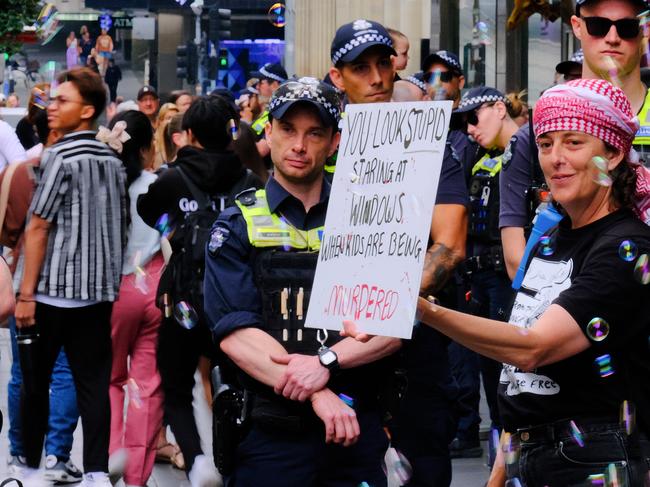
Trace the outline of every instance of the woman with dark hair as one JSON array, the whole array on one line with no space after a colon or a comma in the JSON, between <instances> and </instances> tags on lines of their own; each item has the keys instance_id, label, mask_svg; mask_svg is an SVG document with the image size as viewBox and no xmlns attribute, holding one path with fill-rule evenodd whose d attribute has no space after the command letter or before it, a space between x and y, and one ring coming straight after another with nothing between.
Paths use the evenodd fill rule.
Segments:
<instances>
[{"instance_id":1,"label":"woman with dark hair","mask_svg":"<svg viewBox=\"0 0 650 487\"><path fill-rule=\"evenodd\" d=\"M155 295L163 265L159 233L145 224L136 211L136 203L139 195L147 192L150 184L157 179L153 171L154 152L152 127L147 117L139 111L131 110L117 114L110 122L110 132L100 130L109 145L118 151L126 168L129 199L130 222L119 296L113 307L111 322L113 361L110 388L111 412L111 426L109 472L114 478L124 474L125 484L131 486L145 486L152 471L155 457L157 436L162 423L163 407L163 394L156 359L158 329L161 321L161 314L155 303ZM125 395L123 386L127 386L129 403L125 422L123 416Z\"/></svg>"},{"instance_id":2,"label":"woman with dark hair","mask_svg":"<svg viewBox=\"0 0 650 487\"><path fill-rule=\"evenodd\" d=\"M39 83L32 88L27 108L27 115L21 119L16 126L16 134L22 146L26 151L39 144L44 144L47 137L47 130L45 130L44 137L38 135L40 130L41 134L47 127L47 116L43 117L48 101L50 85L46 83ZM43 125L43 121L45 126L38 128L37 123Z\"/></svg>"},{"instance_id":3,"label":"woman with dark hair","mask_svg":"<svg viewBox=\"0 0 650 487\"><path fill-rule=\"evenodd\" d=\"M638 155L630 148L639 124L624 93L604 80L583 79L548 89L537 103L533 118L540 163L556 204L560 204L564 217L555 230L540 238L536 250L528 260L524 278L507 324L467 315L437 306L421 298L418 304L421 321L474 350L504 363L499 392L499 405L504 427L501 461L496 463L488 486L502 486L507 479L519 478L521 486L644 485L648 468L648 436L650 432L650 355L647 350L650 325L646 305L650 296L650 266L650 229L639 220L636 205L637 175L647 176L647 170L638 164Z\"/></svg>"}]
</instances>

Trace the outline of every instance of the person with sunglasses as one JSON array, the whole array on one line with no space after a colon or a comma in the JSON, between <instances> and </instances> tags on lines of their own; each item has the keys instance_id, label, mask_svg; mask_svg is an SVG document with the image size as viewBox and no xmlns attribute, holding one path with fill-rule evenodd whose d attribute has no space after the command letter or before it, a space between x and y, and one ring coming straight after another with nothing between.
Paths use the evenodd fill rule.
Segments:
<instances>
[{"instance_id":1,"label":"person with sunglasses","mask_svg":"<svg viewBox=\"0 0 650 487\"><path fill-rule=\"evenodd\" d=\"M465 84L465 80L461 64L457 56L449 51L441 50L428 55L422 63L422 69L425 74L425 80L430 84L436 84L441 92L433 95L440 99L444 99L454 101L453 109L457 108L461 98L461 92ZM444 96L439 95L444 94Z\"/></svg>"},{"instance_id":2,"label":"person with sunglasses","mask_svg":"<svg viewBox=\"0 0 650 487\"><path fill-rule=\"evenodd\" d=\"M582 78L610 80L618 84L630 101L632 109L639 119L640 127L634 140L634 146L646 166L650 160L650 92L641 80L639 67L643 50L642 45L643 37L637 16L649 7L647 0L577 0L576 5L576 15L571 18L574 35L580 40L584 56L582 67ZM500 185L500 225L506 265L510 278L514 279L524 252L527 236L530 232L537 207L548 194L539 164L536 160L536 148L530 136L531 129L525 125L513 137L506 152L510 157L504 161ZM611 60L617 67L615 74L611 69Z\"/></svg>"},{"instance_id":3,"label":"person with sunglasses","mask_svg":"<svg viewBox=\"0 0 650 487\"><path fill-rule=\"evenodd\" d=\"M458 268L465 287L468 291L465 309L472 314L502 321L513 294L503 263L503 254L498 226L499 204L499 178L506 145L519 127L513 119L517 112L516 108L506 96L494 88L478 87L466 92L454 114L466 124L467 134L487 152L472 165L468 186L470 202L468 236L468 258ZM478 434L480 418L478 414L479 382L479 370L482 377L493 430L499 430L500 424L496 396L500 367L496 362L485 357L479 357L455 344L452 348L454 355L464 357L464 361L456 366L456 375L463 378L463 404L469 406L470 412L461 417L456 437L450 446L452 456L475 456L481 452ZM474 368L468 365L479 362Z\"/></svg>"}]
</instances>

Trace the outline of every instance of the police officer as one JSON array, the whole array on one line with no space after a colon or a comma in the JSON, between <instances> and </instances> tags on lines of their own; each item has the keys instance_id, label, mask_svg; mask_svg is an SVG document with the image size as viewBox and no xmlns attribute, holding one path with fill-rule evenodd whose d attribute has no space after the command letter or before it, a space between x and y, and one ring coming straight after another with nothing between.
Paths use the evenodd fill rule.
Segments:
<instances>
[{"instance_id":1,"label":"police officer","mask_svg":"<svg viewBox=\"0 0 650 487\"><path fill-rule=\"evenodd\" d=\"M512 292L504 264L498 224L499 210L499 177L505 155L503 151L518 127L513 118L518 108L498 90L487 87L478 87L465 93L456 112L456 116L461 116L467 125L467 132L487 152L472 166L469 184L470 208L468 238L468 252L471 256L460 265L460 272L466 277L470 290L470 313L494 319L504 320L506 311L510 304ZM479 357L482 376L493 428L498 428L500 423L496 402L496 395L501 365L484 357ZM469 457L472 449L480 454L478 438L478 424L480 420L476 414L476 403L471 414L476 420L473 425L462 421L457 437L452 444L452 455ZM478 398L478 380L472 382L477 389L474 397ZM478 379L478 369L474 373Z\"/></svg>"},{"instance_id":2,"label":"police officer","mask_svg":"<svg viewBox=\"0 0 650 487\"><path fill-rule=\"evenodd\" d=\"M576 5L576 15L571 18L574 35L580 40L584 56L582 78L603 78L620 85L630 101L633 112L637 113L641 126L634 141L634 146L647 166L650 160L650 92L640 79L640 65L643 35L639 26L637 15L648 7L648 0L577 0ZM527 234L535 213L535 208L541 200L548 197L541 172L534 158L536 147L531 145L528 127L522 127L510 144L511 159L504 161L500 187L501 208L500 223L505 260L510 278L514 278L524 253ZM611 62L605 58L604 52L610 52L616 68L613 72ZM625 23L616 25L611 22L625 19Z\"/></svg>"},{"instance_id":3,"label":"police officer","mask_svg":"<svg viewBox=\"0 0 650 487\"><path fill-rule=\"evenodd\" d=\"M387 439L382 429L377 396L380 384L385 378L373 362L396 351L402 345L398 339L382 338L367 348L350 338L343 339L337 334L304 328L330 190L322 172L326 158L335 151L340 137L336 128L340 117L338 94L332 87L312 78L301 78L284 84L271 97L266 133L275 169L264 190L244 192L238 199L237 206L222 213L212 232L206 259L205 312L215 339L226 356L237 366L240 384L247 390L250 427L236 450L233 472L226 479L226 485L249 486L324 485L356 486L364 482L374 486L387 485L380 464L387 447Z\"/></svg>"},{"instance_id":4,"label":"police officer","mask_svg":"<svg viewBox=\"0 0 650 487\"><path fill-rule=\"evenodd\" d=\"M429 327L416 326L412 340L406 342L401 363L409 385L398 408L393 411L395 417L390 426L394 445L404 453L413 467L412 485L420 485L442 487L451 483L451 465L448 448L455 430L455 406L457 391L455 382L451 375L447 351L448 339ZM341 26L337 31L331 46L332 66L329 73L332 81L338 89L344 92L349 103L387 102L391 100L394 86L394 70L391 58L395 53L389 36L382 24L362 18ZM467 190L460 161L448 142L445 151L432 221L430 238L420 290L421 295L434 294L439 297L458 263L464 259L467 218Z\"/></svg>"}]
</instances>

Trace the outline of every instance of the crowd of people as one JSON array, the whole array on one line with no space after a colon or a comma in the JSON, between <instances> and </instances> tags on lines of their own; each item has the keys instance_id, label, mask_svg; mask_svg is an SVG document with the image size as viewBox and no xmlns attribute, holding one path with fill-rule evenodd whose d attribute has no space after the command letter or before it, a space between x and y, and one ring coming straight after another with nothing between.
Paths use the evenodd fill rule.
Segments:
<instances>
[{"instance_id":1,"label":"crowd of people","mask_svg":"<svg viewBox=\"0 0 650 487\"><path fill-rule=\"evenodd\" d=\"M15 130L0 120L0 243L6 249L0 263L0 315L9 319L13 357L9 394L10 473L26 487L78 482L83 486L145 486L158 459L185 470L192 487L233 486L450 486L452 458L481 456L479 402L482 382L491 424L488 445L489 486L646 485L650 463L649 322L644 305L650 289L650 172L645 165L650 94L639 73L645 39L638 15L648 8L646 0L579 0L571 23L583 50L556 67L559 83L544 92L530 114L523 92L505 94L489 85L467 88L458 55L442 49L427 56L417 74L401 77L410 62L408 37L375 21L360 19L337 28L330 47L331 67L322 79L289 75L280 63L264 63L237 95L222 87L203 97L179 90L162 100L154 86L142 86L135 100L108 104L107 88L113 40L99 37L94 46L106 62L104 74L73 60L81 46L72 32L68 44L68 70L59 74L54 88L44 83L32 89L27 114ZM339 334L304 327L321 242L345 109L348 104L451 100L453 107L423 270L412 340L366 335L350 320ZM196 392L212 409L212 449L205 447L196 418ZM70 461L73 433L80 417L83 428L83 470ZM96 126L105 112L109 126Z\"/></svg>"}]
</instances>

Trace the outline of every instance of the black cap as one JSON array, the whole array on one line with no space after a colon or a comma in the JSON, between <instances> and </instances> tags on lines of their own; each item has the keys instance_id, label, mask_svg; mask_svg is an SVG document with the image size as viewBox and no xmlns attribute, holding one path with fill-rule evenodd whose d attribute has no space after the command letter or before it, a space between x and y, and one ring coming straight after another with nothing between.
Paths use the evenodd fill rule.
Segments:
<instances>
[{"instance_id":1,"label":"black cap","mask_svg":"<svg viewBox=\"0 0 650 487\"><path fill-rule=\"evenodd\" d=\"M265 79L272 81L277 81L283 83L288 80L288 76L286 71L281 64L277 63L266 63L257 71L251 73L251 78L257 78L261 80Z\"/></svg>"},{"instance_id":2,"label":"black cap","mask_svg":"<svg viewBox=\"0 0 650 487\"><path fill-rule=\"evenodd\" d=\"M153 87L149 85L145 85L138 91L137 98L138 101L144 96L149 94L153 96L157 99L159 98L157 91Z\"/></svg>"},{"instance_id":3,"label":"black cap","mask_svg":"<svg viewBox=\"0 0 650 487\"><path fill-rule=\"evenodd\" d=\"M270 116L277 119L281 119L290 107L297 102L306 102L315 106L318 110L325 125L337 127L340 119L341 105L341 100L336 90L331 86L315 78L309 77L301 77L303 78L289 80L280 86L274 93L269 102L268 108Z\"/></svg>"},{"instance_id":4,"label":"black cap","mask_svg":"<svg viewBox=\"0 0 650 487\"><path fill-rule=\"evenodd\" d=\"M421 71L409 76L403 79L415 85L422 90L424 94L428 94L427 86L427 82L425 79L425 74Z\"/></svg>"},{"instance_id":5,"label":"black cap","mask_svg":"<svg viewBox=\"0 0 650 487\"><path fill-rule=\"evenodd\" d=\"M462 97L458 107L453 113L461 113L468 112L480 107L481 105L485 103L501 101L506 104L510 103L502 92L493 88L487 87L476 87L478 88L473 88L467 91Z\"/></svg>"},{"instance_id":6,"label":"black cap","mask_svg":"<svg viewBox=\"0 0 650 487\"><path fill-rule=\"evenodd\" d=\"M644 10L649 8L648 1L649 0L630 0L630 1L638 6L639 10L639 11ZM580 10L581 6L585 5L594 0L576 0L576 6L575 8L577 17L578 16L580 16Z\"/></svg>"},{"instance_id":7,"label":"black cap","mask_svg":"<svg viewBox=\"0 0 650 487\"><path fill-rule=\"evenodd\" d=\"M582 49L581 49L573 53L569 60L563 61L557 64L555 70L559 73L564 75L568 75L572 68L576 68L581 69L584 61L584 54Z\"/></svg>"},{"instance_id":8,"label":"black cap","mask_svg":"<svg viewBox=\"0 0 650 487\"><path fill-rule=\"evenodd\" d=\"M433 64L438 63L444 64L450 70L459 76L463 76L463 70L457 55L449 51L443 50L439 50L439 51L429 54L422 63L422 71L427 72Z\"/></svg>"},{"instance_id":9,"label":"black cap","mask_svg":"<svg viewBox=\"0 0 650 487\"><path fill-rule=\"evenodd\" d=\"M390 35L384 26L377 22L359 19L343 25L337 29L336 33L331 45L331 56L332 64L336 65L340 61L347 63L354 61L357 58L367 49L375 45L384 46L391 55L396 55Z\"/></svg>"}]
</instances>

